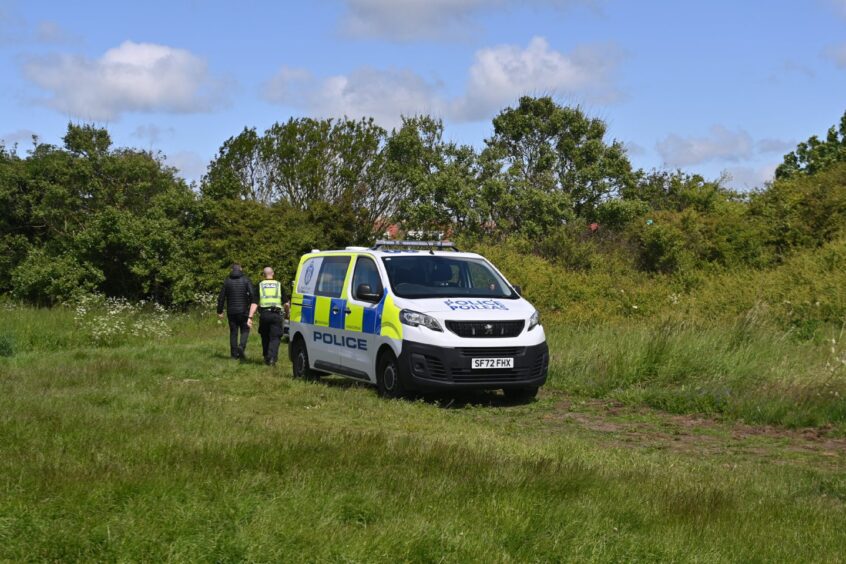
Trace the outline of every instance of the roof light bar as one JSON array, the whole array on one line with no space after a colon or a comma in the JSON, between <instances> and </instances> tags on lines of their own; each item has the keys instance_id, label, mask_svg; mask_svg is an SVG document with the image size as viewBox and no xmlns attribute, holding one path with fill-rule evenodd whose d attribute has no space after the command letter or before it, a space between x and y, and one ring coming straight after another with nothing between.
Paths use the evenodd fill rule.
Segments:
<instances>
[{"instance_id":1,"label":"roof light bar","mask_svg":"<svg viewBox=\"0 0 846 564\"><path fill-rule=\"evenodd\" d=\"M425 248L426 249L450 249L457 252L459 251L458 247L453 243L448 241L424 241L402 240L377 240L371 250L378 250L382 248L389 247Z\"/></svg>"}]
</instances>

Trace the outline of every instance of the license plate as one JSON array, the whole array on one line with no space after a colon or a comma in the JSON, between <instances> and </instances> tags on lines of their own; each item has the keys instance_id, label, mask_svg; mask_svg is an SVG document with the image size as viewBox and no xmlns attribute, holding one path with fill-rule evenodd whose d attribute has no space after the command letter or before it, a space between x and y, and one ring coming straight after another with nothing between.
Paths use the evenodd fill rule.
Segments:
<instances>
[{"instance_id":1,"label":"license plate","mask_svg":"<svg viewBox=\"0 0 846 564\"><path fill-rule=\"evenodd\" d=\"M474 358L472 361L472 369L510 369L514 367L513 358Z\"/></svg>"}]
</instances>

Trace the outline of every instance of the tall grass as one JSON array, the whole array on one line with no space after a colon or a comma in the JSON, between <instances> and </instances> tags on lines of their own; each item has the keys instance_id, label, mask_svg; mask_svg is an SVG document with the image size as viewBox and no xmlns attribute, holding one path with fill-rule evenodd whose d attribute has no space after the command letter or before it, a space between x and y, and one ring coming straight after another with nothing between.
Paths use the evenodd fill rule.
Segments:
<instances>
[{"instance_id":1,"label":"tall grass","mask_svg":"<svg viewBox=\"0 0 846 564\"><path fill-rule=\"evenodd\" d=\"M846 344L840 331L831 330L822 342L797 340L791 333L742 319L725 327L698 327L688 324L665 323L653 326L613 324L596 327L561 325L551 329L548 336L552 357L550 386L578 395L613 399L631 404L641 404L676 413L699 413L741 419L748 422L784 425L793 427L836 425L846 432Z\"/></svg>"},{"instance_id":2,"label":"tall grass","mask_svg":"<svg viewBox=\"0 0 846 564\"><path fill-rule=\"evenodd\" d=\"M782 329L792 331L801 338L815 338L817 332L841 327L846 321L846 239L840 239L817 249L810 249L796 254L779 267L763 270L754 269L681 272L675 275L648 275L626 267L624 262L609 260L588 271L572 270L507 245L478 246L477 250L489 258L516 284L522 285L525 295L545 314L563 322L593 326L626 320L653 325L666 319L682 323L712 323L732 325L752 312L759 318Z\"/></svg>"}]
</instances>

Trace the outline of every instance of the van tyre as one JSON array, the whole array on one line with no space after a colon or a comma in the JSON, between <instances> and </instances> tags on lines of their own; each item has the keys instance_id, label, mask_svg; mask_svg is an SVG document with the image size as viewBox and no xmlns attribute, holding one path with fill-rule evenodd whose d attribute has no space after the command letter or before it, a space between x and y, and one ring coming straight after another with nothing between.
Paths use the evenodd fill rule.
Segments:
<instances>
[{"instance_id":1,"label":"van tyre","mask_svg":"<svg viewBox=\"0 0 846 564\"><path fill-rule=\"evenodd\" d=\"M503 390L506 398L510 400L522 402L528 402L534 400L538 393L538 387L524 387L520 388L507 388Z\"/></svg>"},{"instance_id":2,"label":"van tyre","mask_svg":"<svg viewBox=\"0 0 846 564\"><path fill-rule=\"evenodd\" d=\"M309 366L309 361L307 349L305 343L302 338L296 338L292 345L292 370L294 378L310 380L318 377L316 373Z\"/></svg>"},{"instance_id":3,"label":"van tyre","mask_svg":"<svg viewBox=\"0 0 846 564\"><path fill-rule=\"evenodd\" d=\"M377 386L379 395L386 398L400 398L405 395L405 391L403 387L396 358L392 352L386 352L381 358L377 370Z\"/></svg>"}]
</instances>

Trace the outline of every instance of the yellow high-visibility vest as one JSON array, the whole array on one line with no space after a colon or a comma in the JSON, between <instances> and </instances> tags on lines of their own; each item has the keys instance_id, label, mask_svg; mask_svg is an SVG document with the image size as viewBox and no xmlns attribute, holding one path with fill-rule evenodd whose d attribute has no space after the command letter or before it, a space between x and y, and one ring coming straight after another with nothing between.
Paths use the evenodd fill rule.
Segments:
<instances>
[{"instance_id":1,"label":"yellow high-visibility vest","mask_svg":"<svg viewBox=\"0 0 846 564\"><path fill-rule=\"evenodd\" d=\"M282 308L281 286L280 282L273 280L262 280L259 285L259 305L263 308L269 308L273 307L278 308Z\"/></svg>"}]
</instances>

